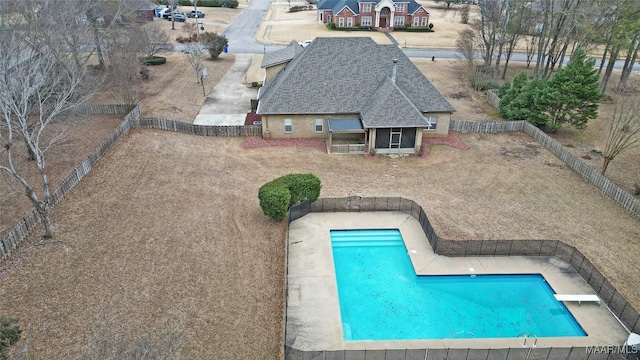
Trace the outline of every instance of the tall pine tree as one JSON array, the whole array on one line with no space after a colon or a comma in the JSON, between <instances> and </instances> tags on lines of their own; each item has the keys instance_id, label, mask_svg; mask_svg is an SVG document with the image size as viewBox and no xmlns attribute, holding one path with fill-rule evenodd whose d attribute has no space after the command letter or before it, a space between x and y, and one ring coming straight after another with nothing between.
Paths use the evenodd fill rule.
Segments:
<instances>
[{"instance_id":1,"label":"tall pine tree","mask_svg":"<svg viewBox=\"0 0 640 360\"><path fill-rule=\"evenodd\" d=\"M546 125L550 130L554 131L562 127L566 123L578 129L585 129L588 121L597 117L598 113L598 102L603 96L599 89L599 78L594 65L595 60L587 58L583 50L579 49L574 54L572 61L563 69L555 73L543 88L535 94L534 101L537 108L542 109L548 117L548 121Z\"/></svg>"}]
</instances>

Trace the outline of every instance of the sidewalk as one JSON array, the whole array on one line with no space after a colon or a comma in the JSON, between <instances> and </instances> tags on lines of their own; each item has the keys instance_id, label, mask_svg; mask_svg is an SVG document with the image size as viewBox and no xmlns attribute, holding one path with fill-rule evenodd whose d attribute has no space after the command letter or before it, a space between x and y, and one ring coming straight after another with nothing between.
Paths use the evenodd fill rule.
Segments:
<instances>
[{"instance_id":1,"label":"sidewalk","mask_svg":"<svg viewBox=\"0 0 640 360\"><path fill-rule=\"evenodd\" d=\"M234 64L219 83L215 87L207 97L198 114L193 124L200 125L243 125L245 120L246 115L251 109L250 104L250 100L257 97L257 90L248 87L243 83L243 79L252 62L253 55L247 54L235 54L236 60Z\"/></svg>"}]
</instances>

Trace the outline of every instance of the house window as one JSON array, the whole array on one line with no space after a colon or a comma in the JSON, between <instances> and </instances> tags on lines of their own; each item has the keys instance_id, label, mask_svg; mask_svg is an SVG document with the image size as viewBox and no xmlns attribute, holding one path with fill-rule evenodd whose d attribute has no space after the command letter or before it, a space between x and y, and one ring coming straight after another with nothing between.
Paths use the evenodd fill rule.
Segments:
<instances>
[{"instance_id":1,"label":"house window","mask_svg":"<svg viewBox=\"0 0 640 360\"><path fill-rule=\"evenodd\" d=\"M394 25L397 26L403 26L405 21L404 22L405 18L401 16L398 16L394 17Z\"/></svg>"},{"instance_id":2,"label":"house window","mask_svg":"<svg viewBox=\"0 0 640 360\"><path fill-rule=\"evenodd\" d=\"M287 133L292 133L292 119L284 119L284 132Z\"/></svg>"},{"instance_id":3,"label":"house window","mask_svg":"<svg viewBox=\"0 0 640 360\"><path fill-rule=\"evenodd\" d=\"M364 4L363 5L363 9L362 11L366 13L371 12L371 3L366 3Z\"/></svg>"},{"instance_id":4,"label":"house window","mask_svg":"<svg viewBox=\"0 0 640 360\"><path fill-rule=\"evenodd\" d=\"M331 14L327 14L327 18L326 16L327 22L331 22L332 20L332 16Z\"/></svg>"},{"instance_id":5,"label":"house window","mask_svg":"<svg viewBox=\"0 0 640 360\"><path fill-rule=\"evenodd\" d=\"M428 126L423 129L425 130L436 130L437 125L438 121L438 117L436 116L427 116L426 119L430 122L431 126Z\"/></svg>"},{"instance_id":6,"label":"house window","mask_svg":"<svg viewBox=\"0 0 640 360\"><path fill-rule=\"evenodd\" d=\"M398 12L405 12L405 4L403 3L400 3L396 4L396 7L395 11Z\"/></svg>"},{"instance_id":7,"label":"house window","mask_svg":"<svg viewBox=\"0 0 640 360\"><path fill-rule=\"evenodd\" d=\"M353 18L349 17L348 19L347 17L347 27L352 27L353 25Z\"/></svg>"},{"instance_id":8,"label":"house window","mask_svg":"<svg viewBox=\"0 0 640 360\"><path fill-rule=\"evenodd\" d=\"M344 18L340 17L339 19L338 17L338 27L344 27Z\"/></svg>"},{"instance_id":9,"label":"house window","mask_svg":"<svg viewBox=\"0 0 640 360\"><path fill-rule=\"evenodd\" d=\"M428 18L426 17L422 17L421 25L422 27L426 27L427 25Z\"/></svg>"},{"instance_id":10,"label":"house window","mask_svg":"<svg viewBox=\"0 0 640 360\"><path fill-rule=\"evenodd\" d=\"M319 133L322 132L323 132L323 119L315 119L315 131Z\"/></svg>"},{"instance_id":11,"label":"house window","mask_svg":"<svg viewBox=\"0 0 640 360\"><path fill-rule=\"evenodd\" d=\"M413 26L417 26L415 27L419 26L419 24L420 18L418 17L414 17L413 20Z\"/></svg>"},{"instance_id":12,"label":"house window","mask_svg":"<svg viewBox=\"0 0 640 360\"><path fill-rule=\"evenodd\" d=\"M372 24L372 17L362 17L361 26L371 26Z\"/></svg>"}]
</instances>

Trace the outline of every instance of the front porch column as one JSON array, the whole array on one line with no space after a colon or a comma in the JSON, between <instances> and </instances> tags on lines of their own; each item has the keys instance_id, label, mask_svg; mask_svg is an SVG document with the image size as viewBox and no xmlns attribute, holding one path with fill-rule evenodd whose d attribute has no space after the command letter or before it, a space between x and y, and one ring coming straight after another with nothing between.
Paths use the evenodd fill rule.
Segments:
<instances>
[{"instance_id":1,"label":"front porch column","mask_svg":"<svg viewBox=\"0 0 640 360\"><path fill-rule=\"evenodd\" d=\"M380 11L376 11L376 17L375 24L375 28L379 28L380 24L379 26L380 20Z\"/></svg>"},{"instance_id":2,"label":"front porch column","mask_svg":"<svg viewBox=\"0 0 640 360\"><path fill-rule=\"evenodd\" d=\"M376 133L375 129L372 128L368 130L368 139L369 137L368 145L368 151L366 151L370 154L374 154L375 152L375 143Z\"/></svg>"},{"instance_id":3,"label":"front porch column","mask_svg":"<svg viewBox=\"0 0 640 360\"><path fill-rule=\"evenodd\" d=\"M389 23L387 25L388 28L393 28L395 26L394 17L395 11L396 10L391 10L390 14ZM393 8L395 9L395 7Z\"/></svg>"}]
</instances>

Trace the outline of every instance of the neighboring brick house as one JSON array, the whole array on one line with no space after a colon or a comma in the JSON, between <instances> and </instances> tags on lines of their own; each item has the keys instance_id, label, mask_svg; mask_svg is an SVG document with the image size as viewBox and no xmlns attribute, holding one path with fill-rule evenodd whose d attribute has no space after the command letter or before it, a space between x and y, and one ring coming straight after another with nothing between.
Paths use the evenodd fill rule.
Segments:
<instances>
[{"instance_id":1,"label":"neighboring brick house","mask_svg":"<svg viewBox=\"0 0 640 360\"><path fill-rule=\"evenodd\" d=\"M366 37L349 37L345 38L317 38L305 49L293 40L286 48L264 55L262 66L266 71L264 86L259 90L257 112L262 118L263 138L326 138L329 153L412 153L421 151L422 136L447 136L451 115L455 110L403 52L395 45L381 45Z\"/></svg>"},{"instance_id":2,"label":"neighboring brick house","mask_svg":"<svg viewBox=\"0 0 640 360\"><path fill-rule=\"evenodd\" d=\"M317 20L321 23L325 23L333 22L338 27L353 27L358 26L392 30L396 27L428 27L429 23L429 14L424 7L413 0L320 0L317 4Z\"/></svg>"}]
</instances>

